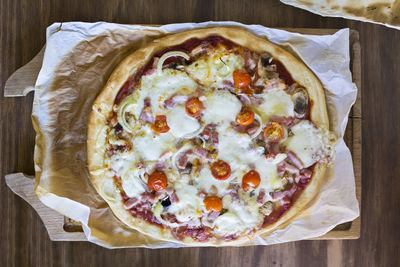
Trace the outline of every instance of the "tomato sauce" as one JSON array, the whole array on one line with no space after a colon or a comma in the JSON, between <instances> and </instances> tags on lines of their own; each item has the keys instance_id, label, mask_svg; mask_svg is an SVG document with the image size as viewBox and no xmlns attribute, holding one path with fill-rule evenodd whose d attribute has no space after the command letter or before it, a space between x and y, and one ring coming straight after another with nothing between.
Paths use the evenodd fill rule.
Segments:
<instances>
[{"instance_id":1,"label":"tomato sauce","mask_svg":"<svg viewBox=\"0 0 400 267\"><path fill-rule=\"evenodd\" d=\"M283 205L277 208L269 215L264 218L264 223L263 221L262 227L265 227L271 224L276 222L278 219L284 215L286 211L290 209L290 208L293 204L300 196L310 182L312 178L313 177L310 178L301 180L295 185L297 186L296 190L292 195L290 198L290 203L286 204ZM314 175L314 173L315 164L306 169L311 170Z\"/></svg>"},{"instance_id":2,"label":"tomato sauce","mask_svg":"<svg viewBox=\"0 0 400 267\"><path fill-rule=\"evenodd\" d=\"M276 65L277 69L277 71L279 74L279 78L283 80L288 86L292 85L295 81L293 79L291 75L284 66L281 62L275 59L273 59L270 64L272 65Z\"/></svg>"}]
</instances>

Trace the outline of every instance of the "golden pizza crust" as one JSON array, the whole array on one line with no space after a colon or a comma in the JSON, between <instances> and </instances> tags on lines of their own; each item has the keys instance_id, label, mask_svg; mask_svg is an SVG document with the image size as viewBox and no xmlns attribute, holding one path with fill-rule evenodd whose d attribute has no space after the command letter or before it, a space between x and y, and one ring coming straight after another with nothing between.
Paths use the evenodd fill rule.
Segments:
<instances>
[{"instance_id":1,"label":"golden pizza crust","mask_svg":"<svg viewBox=\"0 0 400 267\"><path fill-rule=\"evenodd\" d=\"M329 129L329 121L326 108L324 91L320 82L316 77L303 63L281 48L264 39L257 37L246 31L233 28L224 28L220 27L195 30L171 35L154 41L133 53L121 62L119 66L115 69L104 88L95 101L89 119L87 145L88 165L93 183L100 195L105 199L116 216L128 226L154 238L174 242L180 242L173 237L169 229L165 229L134 217L125 209L119 195L112 199L105 195L102 187L105 180L110 179L101 174L104 167L103 157L105 148L106 134L104 130L106 120L109 116L117 94L129 77L148 62L152 55L163 50L168 47L178 45L191 38L204 38L210 35L219 35L240 45L260 54L268 52L281 62L296 81L306 87L313 104L311 108L311 119L318 127ZM291 223L293 217L301 211L317 193L327 165L318 163L315 168L312 180L305 190L290 209L276 222L257 232L253 235L242 236L235 240L227 242L213 238L206 242L199 242L189 237L185 237L181 243L194 244L198 246L207 245L221 246L225 245L236 245L250 240L257 235L266 234L275 230L283 224Z\"/></svg>"},{"instance_id":2,"label":"golden pizza crust","mask_svg":"<svg viewBox=\"0 0 400 267\"><path fill-rule=\"evenodd\" d=\"M400 0L365 0L361 1L353 0L280 0L284 3L308 10L312 12L326 16L337 16L360 20L385 24L389 26L400 26Z\"/></svg>"}]
</instances>

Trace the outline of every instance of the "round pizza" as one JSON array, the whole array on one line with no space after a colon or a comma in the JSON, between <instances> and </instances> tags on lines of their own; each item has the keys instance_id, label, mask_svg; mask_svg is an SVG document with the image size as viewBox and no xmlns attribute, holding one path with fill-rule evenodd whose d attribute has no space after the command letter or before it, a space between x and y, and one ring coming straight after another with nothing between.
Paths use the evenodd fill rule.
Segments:
<instances>
[{"instance_id":1,"label":"round pizza","mask_svg":"<svg viewBox=\"0 0 400 267\"><path fill-rule=\"evenodd\" d=\"M287 224L301 212L318 191L328 164L332 162L334 140L330 131L324 92L319 80L303 63L277 45L242 30L231 28L210 28L183 32L158 39L131 54L115 69L104 88L93 104L89 120L87 146L89 170L93 184L118 218L128 226L154 238L187 244L210 245L236 244L247 241L258 235L269 233Z\"/></svg>"}]
</instances>

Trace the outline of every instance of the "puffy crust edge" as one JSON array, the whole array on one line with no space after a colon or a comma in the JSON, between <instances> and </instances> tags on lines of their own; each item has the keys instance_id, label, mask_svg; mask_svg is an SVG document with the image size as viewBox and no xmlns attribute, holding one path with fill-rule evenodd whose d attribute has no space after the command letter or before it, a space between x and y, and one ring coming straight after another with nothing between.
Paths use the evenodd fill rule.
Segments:
<instances>
[{"instance_id":1,"label":"puffy crust edge","mask_svg":"<svg viewBox=\"0 0 400 267\"><path fill-rule=\"evenodd\" d=\"M247 31L239 29L219 27L194 30L180 33L157 39L142 48L137 50L123 60L113 72L105 86L94 102L88 121L87 152L88 166L92 181L97 191L107 202L117 218L132 228L153 238L178 243L200 246L207 246L212 245L216 246L237 245L248 241L259 235L267 235L278 228L289 224L310 201L318 191L326 169L326 164L316 164L311 182L292 206L278 221L258 231L252 235L242 236L235 240L227 242L213 238L206 242L199 242L187 237L180 242L173 237L170 230L153 225L133 216L124 208L120 196L113 200L107 200L101 188L107 177L98 172L105 167L103 157L105 148L106 134L104 130L107 118L112 110L113 103L119 90L130 76L146 64L152 55L174 45L178 45L191 38L204 38L210 35L219 35L257 53L267 52L271 54L282 63L295 80L307 88L310 98L313 102L311 109L311 120L319 127L329 129L329 121L326 107L324 91L318 78L301 62L288 52L276 45L264 39L255 36Z\"/></svg>"}]
</instances>

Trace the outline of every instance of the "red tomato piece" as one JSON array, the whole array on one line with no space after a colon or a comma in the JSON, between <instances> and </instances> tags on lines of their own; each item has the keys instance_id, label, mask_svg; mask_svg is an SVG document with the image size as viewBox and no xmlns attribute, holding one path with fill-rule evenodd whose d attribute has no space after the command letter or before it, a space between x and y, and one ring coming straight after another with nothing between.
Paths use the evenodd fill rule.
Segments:
<instances>
[{"instance_id":1,"label":"red tomato piece","mask_svg":"<svg viewBox=\"0 0 400 267\"><path fill-rule=\"evenodd\" d=\"M275 122L271 122L265 129L264 131L264 135L267 140L271 142L279 142L284 136L284 129L279 123Z\"/></svg>"},{"instance_id":2,"label":"red tomato piece","mask_svg":"<svg viewBox=\"0 0 400 267\"><path fill-rule=\"evenodd\" d=\"M251 78L250 74L245 71L241 70L235 70L233 73L233 77L234 85L240 88L244 88L249 86L251 82Z\"/></svg>"},{"instance_id":3,"label":"red tomato piece","mask_svg":"<svg viewBox=\"0 0 400 267\"><path fill-rule=\"evenodd\" d=\"M151 126L151 129L156 132L161 133L165 133L169 131L170 129L168 125L166 120L166 116L164 115L157 115L154 122Z\"/></svg>"},{"instance_id":4,"label":"red tomato piece","mask_svg":"<svg viewBox=\"0 0 400 267\"><path fill-rule=\"evenodd\" d=\"M254 112L250 110L242 110L236 117L236 122L241 125L246 126L250 125L254 120Z\"/></svg>"},{"instance_id":5,"label":"red tomato piece","mask_svg":"<svg viewBox=\"0 0 400 267\"><path fill-rule=\"evenodd\" d=\"M218 160L214 162L213 162L210 167L212 175L217 179L220 180L225 180L230 176L231 172L230 165L224 161L222 160Z\"/></svg>"},{"instance_id":6,"label":"red tomato piece","mask_svg":"<svg viewBox=\"0 0 400 267\"><path fill-rule=\"evenodd\" d=\"M204 204L207 211L212 212L220 212L222 209L222 202L220 198L216 196L207 196L203 201Z\"/></svg>"},{"instance_id":7,"label":"red tomato piece","mask_svg":"<svg viewBox=\"0 0 400 267\"><path fill-rule=\"evenodd\" d=\"M167 178L164 172L160 171L154 171L153 173L149 175L147 185L150 191L157 191L157 192L165 190L167 186Z\"/></svg>"},{"instance_id":8,"label":"red tomato piece","mask_svg":"<svg viewBox=\"0 0 400 267\"><path fill-rule=\"evenodd\" d=\"M196 97L192 98L186 103L186 113L190 116L194 118L196 118L200 116L203 109L204 108L202 102Z\"/></svg>"},{"instance_id":9,"label":"red tomato piece","mask_svg":"<svg viewBox=\"0 0 400 267\"><path fill-rule=\"evenodd\" d=\"M250 187L255 188L257 188L260 183L260 176L258 172L254 170L251 170L243 176L242 180L242 184L243 190L247 192L250 188Z\"/></svg>"}]
</instances>

